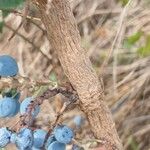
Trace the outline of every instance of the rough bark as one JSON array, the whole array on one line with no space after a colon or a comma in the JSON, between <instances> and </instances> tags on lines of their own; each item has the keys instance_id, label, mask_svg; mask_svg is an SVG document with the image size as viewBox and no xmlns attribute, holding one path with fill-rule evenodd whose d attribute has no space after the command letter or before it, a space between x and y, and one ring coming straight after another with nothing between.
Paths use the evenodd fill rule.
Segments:
<instances>
[{"instance_id":1,"label":"rough bark","mask_svg":"<svg viewBox=\"0 0 150 150\"><path fill-rule=\"evenodd\" d=\"M46 12L46 6L47 0L33 0L36 4L40 12L42 21L46 28L49 40L51 45L57 52L60 61L66 75L75 89L77 90L80 100L80 106L87 116L88 119L95 137L103 141L103 146L105 146L105 149L110 150L116 149L120 150L122 149L122 145L119 138L109 109L104 101L104 96L102 87L87 55L85 50L81 47L80 40L80 36L77 27L75 19L71 10L70 5L68 0L52 0L50 9L48 15Z\"/></svg>"}]
</instances>

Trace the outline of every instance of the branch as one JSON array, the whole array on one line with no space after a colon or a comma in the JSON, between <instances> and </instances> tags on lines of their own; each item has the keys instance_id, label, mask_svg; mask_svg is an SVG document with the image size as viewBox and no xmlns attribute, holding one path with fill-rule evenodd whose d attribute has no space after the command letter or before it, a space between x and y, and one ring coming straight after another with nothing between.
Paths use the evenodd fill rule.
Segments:
<instances>
[{"instance_id":1,"label":"branch","mask_svg":"<svg viewBox=\"0 0 150 150\"><path fill-rule=\"evenodd\" d=\"M54 49L57 51L58 57L66 75L77 92L79 96L81 109L83 110L87 117L91 126L91 128L95 136L96 137L101 140L104 141L104 145L105 149L110 150L122 150L122 145L118 136L110 111L104 101L105 99L102 86L99 81L95 71L93 68L91 63L85 51L81 46L80 41L80 36L77 27L75 19L71 10L69 0L54 0L51 2L51 6L47 15L46 10L47 0L32 0L37 6L39 10L41 15L41 19L46 28L49 41Z\"/></svg>"},{"instance_id":2,"label":"branch","mask_svg":"<svg viewBox=\"0 0 150 150\"><path fill-rule=\"evenodd\" d=\"M33 46L33 48L37 49L40 53L41 52L42 55L48 59L50 59L44 52L31 41L27 38L18 32L16 32L16 30L12 28L12 27L5 23L4 22L5 27L6 27L12 31L17 33L16 34L22 38L22 39L26 41Z\"/></svg>"}]
</instances>

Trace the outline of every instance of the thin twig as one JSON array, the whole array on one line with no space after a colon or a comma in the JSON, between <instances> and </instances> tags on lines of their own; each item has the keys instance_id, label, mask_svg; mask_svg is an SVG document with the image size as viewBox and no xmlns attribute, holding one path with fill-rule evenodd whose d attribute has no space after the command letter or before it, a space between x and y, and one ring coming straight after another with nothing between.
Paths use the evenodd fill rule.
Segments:
<instances>
[{"instance_id":1,"label":"thin twig","mask_svg":"<svg viewBox=\"0 0 150 150\"><path fill-rule=\"evenodd\" d=\"M41 52L42 55L48 59L50 58L38 47L31 41L23 35L18 32L15 33L18 35L30 44L36 49ZM5 23L4 22L4 26L11 30L11 31L15 32L16 30L12 28L12 27Z\"/></svg>"},{"instance_id":2,"label":"thin twig","mask_svg":"<svg viewBox=\"0 0 150 150\"><path fill-rule=\"evenodd\" d=\"M63 90L62 92L61 90L61 94L62 94L68 98L68 102L64 103L64 104L61 109L59 113L58 113L56 118L54 122L49 129L44 142L45 144L49 136L53 130L59 123L59 121L61 117L64 113L69 107L71 105L76 102L79 98L77 94L76 93L72 94L69 92L69 93Z\"/></svg>"},{"instance_id":3,"label":"thin twig","mask_svg":"<svg viewBox=\"0 0 150 150\"><path fill-rule=\"evenodd\" d=\"M17 28L13 33L8 40L10 41L16 34L21 27L24 23L26 19L27 14L28 14L29 9L30 5L29 7L30 1L28 0L26 0L25 6L23 14L22 20L18 27Z\"/></svg>"}]
</instances>

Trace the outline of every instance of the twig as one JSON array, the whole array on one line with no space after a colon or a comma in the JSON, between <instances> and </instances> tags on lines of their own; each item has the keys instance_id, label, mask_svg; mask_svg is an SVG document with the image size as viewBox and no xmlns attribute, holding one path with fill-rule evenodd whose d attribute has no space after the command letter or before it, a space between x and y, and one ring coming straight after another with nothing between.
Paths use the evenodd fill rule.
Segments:
<instances>
[{"instance_id":1,"label":"twig","mask_svg":"<svg viewBox=\"0 0 150 150\"><path fill-rule=\"evenodd\" d=\"M2 8L4 9L1 8L0 10L5 11L16 14L22 17L23 17L23 14L17 10L13 9L6 9ZM41 19L39 18L34 17L30 16L26 15L28 16L25 16L27 19L37 21L41 21Z\"/></svg>"},{"instance_id":2,"label":"twig","mask_svg":"<svg viewBox=\"0 0 150 150\"><path fill-rule=\"evenodd\" d=\"M3 89L10 87L17 88L21 89L23 87L30 88L36 86L47 86L51 85L52 87L56 85L56 83L52 81L43 79L44 80L34 80L27 77L19 76L19 75L13 78L1 78L0 81L0 90Z\"/></svg>"},{"instance_id":3,"label":"twig","mask_svg":"<svg viewBox=\"0 0 150 150\"><path fill-rule=\"evenodd\" d=\"M48 59L50 58L38 47L31 41L27 38L18 32L15 33L22 38L30 44L36 49L41 52L42 55ZM6 27L14 32L15 32L15 29L14 29L10 26L8 24L4 23L5 27Z\"/></svg>"},{"instance_id":4,"label":"twig","mask_svg":"<svg viewBox=\"0 0 150 150\"><path fill-rule=\"evenodd\" d=\"M77 94L73 93L75 94L71 94L69 91L69 93L64 91L65 90L61 91L63 90L60 90L61 94L62 94L66 97L68 98L68 102L64 103L64 105L63 105L61 110L60 111L57 115L56 119L49 129L44 142L45 144L49 136L53 130L57 125L58 124L60 119L63 114L68 108L70 105L74 103L79 99Z\"/></svg>"},{"instance_id":5,"label":"twig","mask_svg":"<svg viewBox=\"0 0 150 150\"><path fill-rule=\"evenodd\" d=\"M28 14L29 9L30 5L29 7L30 1L28 0L26 0L25 9L24 10L23 17L21 22L17 28L13 33L8 40L10 41L16 34L23 24L25 22L27 14Z\"/></svg>"},{"instance_id":6,"label":"twig","mask_svg":"<svg viewBox=\"0 0 150 150\"><path fill-rule=\"evenodd\" d=\"M40 18L38 18L31 16L27 16L29 15L24 16L22 13L17 10L13 9L0 9L0 10L8 12L13 13L16 15L23 17L27 17L25 18L30 21L30 22L36 26L41 30L42 30L42 31L45 35L46 31L46 30L41 27L40 25L35 22L36 21L37 21L41 22Z\"/></svg>"},{"instance_id":7,"label":"twig","mask_svg":"<svg viewBox=\"0 0 150 150\"><path fill-rule=\"evenodd\" d=\"M75 102L78 98L78 96L75 92L75 94L72 92L68 91L68 89L62 87L60 88L49 89L46 91L40 96L34 99L34 101L29 105L27 109L27 113L25 115L21 116L21 120L20 122L22 126L22 124L25 125L29 126L31 125L30 123L32 118L31 115L32 111L34 110L36 106L41 105L45 99L48 99L58 94L59 93L60 93L65 96L65 97L69 99L69 103L65 106L68 106L62 110L61 111L59 115L57 117L56 121L55 120L54 127L56 122L57 123L57 122L61 115L71 103Z\"/></svg>"}]
</instances>

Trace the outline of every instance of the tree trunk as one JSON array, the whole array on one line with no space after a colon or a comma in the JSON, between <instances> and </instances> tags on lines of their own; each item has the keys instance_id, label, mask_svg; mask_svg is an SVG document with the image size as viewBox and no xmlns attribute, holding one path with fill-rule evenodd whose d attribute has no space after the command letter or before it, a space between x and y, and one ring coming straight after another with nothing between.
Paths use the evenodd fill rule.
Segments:
<instances>
[{"instance_id":1,"label":"tree trunk","mask_svg":"<svg viewBox=\"0 0 150 150\"><path fill-rule=\"evenodd\" d=\"M46 5L47 0L33 0L36 4L40 12L42 21L46 28L49 40L52 47L57 51L58 57L66 75L75 89L77 90L80 100L80 105L82 110L83 110L87 117L91 126L91 128L96 138L102 140L103 146L107 150L122 150L122 145L119 139L110 111L104 101L104 96L102 87L87 55L85 50L81 47L80 40L80 36L77 27L75 19L71 10L70 5L68 0L52 0L48 14Z\"/></svg>"}]
</instances>

